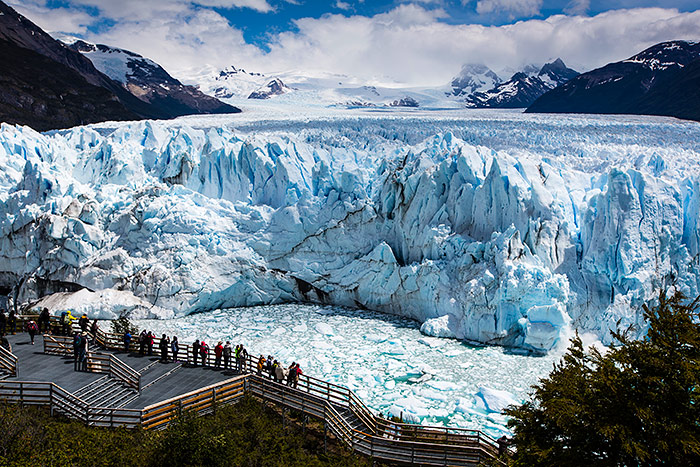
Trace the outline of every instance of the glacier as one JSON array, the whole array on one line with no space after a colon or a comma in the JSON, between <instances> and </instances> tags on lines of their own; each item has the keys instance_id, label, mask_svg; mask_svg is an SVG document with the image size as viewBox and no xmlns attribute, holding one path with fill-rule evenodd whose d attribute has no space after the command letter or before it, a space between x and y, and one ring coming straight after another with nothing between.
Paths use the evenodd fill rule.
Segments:
<instances>
[{"instance_id":1,"label":"glacier","mask_svg":"<svg viewBox=\"0 0 700 467\"><path fill-rule=\"evenodd\" d=\"M607 344L611 329L630 326L638 335L645 331L640 308L662 287L675 286L691 297L699 293L700 125L664 117L529 115L511 111L386 111L302 110L255 103L241 116L183 117L175 120L99 124L40 134L27 127L0 126L0 286L22 304L59 291L65 304L82 289L92 292L72 301L95 317L110 318L130 310L137 317L168 317L241 306L310 302L385 312L420 321L422 333L543 353L565 342L573 330L593 333ZM108 290L119 291L113 307L103 294Z\"/></svg>"}]
</instances>

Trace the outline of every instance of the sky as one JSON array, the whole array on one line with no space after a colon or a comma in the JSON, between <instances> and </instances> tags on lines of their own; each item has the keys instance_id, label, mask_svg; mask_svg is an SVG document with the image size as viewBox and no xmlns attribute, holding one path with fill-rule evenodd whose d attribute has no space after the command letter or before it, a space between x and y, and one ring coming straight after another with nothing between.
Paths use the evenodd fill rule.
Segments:
<instances>
[{"instance_id":1,"label":"sky","mask_svg":"<svg viewBox=\"0 0 700 467\"><path fill-rule=\"evenodd\" d=\"M528 64L542 64L559 57L576 70L585 71L629 57L649 46L667 40L682 39L700 41L700 0L312 0L5 0L14 8L47 31L74 35L90 41L131 50L156 61L174 76L186 80L204 69L218 70L228 66L269 74L294 71L316 76L335 74L353 77L367 84L434 86L445 84L466 64L484 64L498 72L505 69L516 70Z\"/></svg>"}]
</instances>

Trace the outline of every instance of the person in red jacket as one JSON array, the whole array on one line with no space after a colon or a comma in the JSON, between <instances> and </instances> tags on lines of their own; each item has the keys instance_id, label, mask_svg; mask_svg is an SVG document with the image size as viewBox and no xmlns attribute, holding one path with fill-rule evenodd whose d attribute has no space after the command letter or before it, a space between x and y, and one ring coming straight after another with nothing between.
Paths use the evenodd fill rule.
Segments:
<instances>
[{"instance_id":1,"label":"person in red jacket","mask_svg":"<svg viewBox=\"0 0 700 467\"><path fill-rule=\"evenodd\" d=\"M215 367L219 368L221 365L221 360L223 352L223 345L222 341L219 341L214 350L215 352Z\"/></svg>"},{"instance_id":2,"label":"person in red jacket","mask_svg":"<svg viewBox=\"0 0 700 467\"><path fill-rule=\"evenodd\" d=\"M200 344L200 355L202 359L202 363L203 367L208 365L208 361L209 347L206 343L206 342L202 340Z\"/></svg>"}]
</instances>

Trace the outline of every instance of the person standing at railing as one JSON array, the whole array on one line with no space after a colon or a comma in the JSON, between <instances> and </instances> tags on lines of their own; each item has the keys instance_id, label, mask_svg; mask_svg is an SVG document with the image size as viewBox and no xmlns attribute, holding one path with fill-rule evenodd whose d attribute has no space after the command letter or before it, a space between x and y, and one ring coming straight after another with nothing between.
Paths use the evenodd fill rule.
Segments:
<instances>
[{"instance_id":1,"label":"person standing at railing","mask_svg":"<svg viewBox=\"0 0 700 467\"><path fill-rule=\"evenodd\" d=\"M84 312L80 318L79 317L78 324L82 333L86 333L88 328L89 320L88 316L87 316Z\"/></svg>"},{"instance_id":2,"label":"person standing at railing","mask_svg":"<svg viewBox=\"0 0 700 467\"><path fill-rule=\"evenodd\" d=\"M274 360L272 356L268 355L266 362L266 372L267 372L270 379L274 379L274 370L273 366L274 364Z\"/></svg>"},{"instance_id":3,"label":"person standing at railing","mask_svg":"<svg viewBox=\"0 0 700 467\"><path fill-rule=\"evenodd\" d=\"M215 347L214 351L215 355L215 367L219 368L221 366L221 362L223 354L223 342L219 341Z\"/></svg>"},{"instance_id":4,"label":"person standing at railing","mask_svg":"<svg viewBox=\"0 0 700 467\"><path fill-rule=\"evenodd\" d=\"M201 348L201 344L199 340L197 339L192 345L193 358L193 362L194 366L197 366L197 362L199 357L199 355Z\"/></svg>"},{"instance_id":5,"label":"person standing at railing","mask_svg":"<svg viewBox=\"0 0 700 467\"><path fill-rule=\"evenodd\" d=\"M248 357L248 353L244 346L241 343L240 348L239 356L240 364L240 372L243 373L247 373L246 364Z\"/></svg>"},{"instance_id":6,"label":"person standing at railing","mask_svg":"<svg viewBox=\"0 0 700 467\"><path fill-rule=\"evenodd\" d=\"M34 341L36 333L38 332L38 327L37 323L33 320L31 320L26 323L26 328L28 333L29 333L31 345L34 345L35 343Z\"/></svg>"},{"instance_id":7,"label":"person standing at railing","mask_svg":"<svg viewBox=\"0 0 700 467\"><path fill-rule=\"evenodd\" d=\"M177 336L173 336L173 338L171 342L171 349L173 357L173 361L178 362L179 344Z\"/></svg>"},{"instance_id":8,"label":"person standing at railing","mask_svg":"<svg viewBox=\"0 0 700 467\"><path fill-rule=\"evenodd\" d=\"M287 372L286 383L289 387L293 386L294 375L296 370L296 362L292 362L292 364L288 367Z\"/></svg>"},{"instance_id":9,"label":"person standing at railing","mask_svg":"<svg viewBox=\"0 0 700 467\"><path fill-rule=\"evenodd\" d=\"M148 356L152 356L153 354L154 339L155 337L154 335L150 330L147 335L146 344L147 342L148 350Z\"/></svg>"},{"instance_id":10,"label":"person standing at railing","mask_svg":"<svg viewBox=\"0 0 700 467\"><path fill-rule=\"evenodd\" d=\"M300 377L303 373L300 367L299 363L297 363L293 371L293 383L292 387L297 389Z\"/></svg>"},{"instance_id":11,"label":"person standing at railing","mask_svg":"<svg viewBox=\"0 0 700 467\"><path fill-rule=\"evenodd\" d=\"M92 341L93 345L97 345L97 335L99 328L97 319L94 319L91 326L90 331L92 337Z\"/></svg>"},{"instance_id":12,"label":"person standing at railing","mask_svg":"<svg viewBox=\"0 0 700 467\"><path fill-rule=\"evenodd\" d=\"M123 337L124 349L126 353L129 353L130 344L132 339L132 336L129 330L127 329L124 333Z\"/></svg>"},{"instance_id":13,"label":"person standing at railing","mask_svg":"<svg viewBox=\"0 0 700 467\"><path fill-rule=\"evenodd\" d=\"M80 357L80 365L81 371L87 372L88 368L88 338L87 333L82 333L81 338L79 351Z\"/></svg>"},{"instance_id":14,"label":"person standing at railing","mask_svg":"<svg viewBox=\"0 0 700 467\"><path fill-rule=\"evenodd\" d=\"M163 334L160 340L159 344L159 348L161 353L161 357L160 361L163 363L167 363L168 360L167 355L168 349L170 345L170 342L166 335L167 334Z\"/></svg>"},{"instance_id":15,"label":"person standing at railing","mask_svg":"<svg viewBox=\"0 0 700 467\"><path fill-rule=\"evenodd\" d=\"M147 332L144 328L140 334L139 339L139 352L140 356L145 354L145 350L147 338Z\"/></svg>"},{"instance_id":16,"label":"person standing at railing","mask_svg":"<svg viewBox=\"0 0 700 467\"><path fill-rule=\"evenodd\" d=\"M50 316L48 308L44 307L41 312L38 318L38 323L39 331L42 332L42 327L44 332L50 332Z\"/></svg>"},{"instance_id":17,"label":"person standing at railing","mask_svg":"<svg viewBox=\"0 0 700 467\"><path fill-rule=\"evenodd\" d=\"M79 332L75 331L73 338L74 367L74 371L79 371L80 359L81 337Z\"/></svg>"},{"instance_id":18,"label":"person standing at railing","mask_svg":"<svg viewBox=\"0 0 700 467\"><path fill-rule=\"evenodd\" d=\"M262 376L263 368L264 370L266 363L266 361L265 357L261 354L258 360L257 365L257 374L258 376Z\"/></svg>"},{"instance_id":19,"label":"person standing at railing","mask_svg":"<svg viewBox=\"0 0 700 467\"><path fill-rule=\"evenodd\" d=\"M230 341L227 341L223 348L223 361L224 369L228 369L229 368L232 352Z\"/></svg>"},{"instance_id":20,"label":"person standing at railing","mask_svg":"<svg viewBox=\"0 0 700 467\"><path fill-rule=\"evenodd\" d=\"M206 343L206 342L202 340L200 344L200 354L202 361L202 365L207 367L208 363L209 347Z\"/></svg>"}]
</instances>

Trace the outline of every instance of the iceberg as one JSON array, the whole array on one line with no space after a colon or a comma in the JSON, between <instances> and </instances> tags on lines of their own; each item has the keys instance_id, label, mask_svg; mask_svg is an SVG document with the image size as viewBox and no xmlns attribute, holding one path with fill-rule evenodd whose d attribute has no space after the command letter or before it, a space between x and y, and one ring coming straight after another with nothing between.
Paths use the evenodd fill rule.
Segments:
<instances>
[{"instance_id":1,"label":"iceberg","mask_svg":"<svg viewBox=\"0 0 700 467\"><path fill-rule=\"evenodd\" d=\"M153 316L178 316L223 308L288 303L319 303L385 312L420 321L424 334L543 353L562 344L574 329L594 334L606 345L615 326L631 327L642 335L641 305L654 297L659 288L673 285L692 296L699 292L700 130L697 124L662 118L559 116L477 111L468 113L344 114L317 116L188 117L165 122L106 123L41 134L23 126L0 126L0 285L22 304L52 293L120 291L112 299L142 306ZM129 308L92 306L91 317L111 317ZM288 323L293 332L306 332L295 323ZM320 333L332 337L332 330L316 328ZM403 346L395 346L396 356L406 352Z\"/></svg>"}]
</instances>

